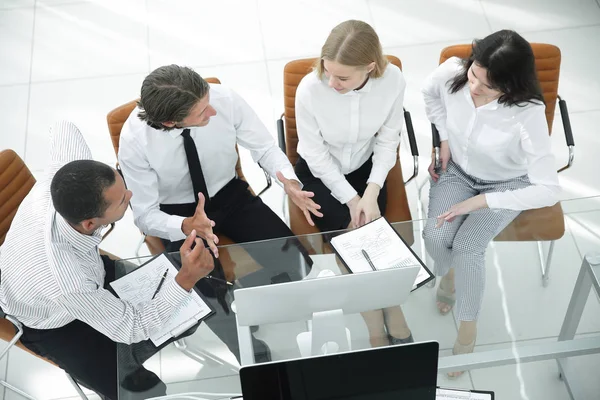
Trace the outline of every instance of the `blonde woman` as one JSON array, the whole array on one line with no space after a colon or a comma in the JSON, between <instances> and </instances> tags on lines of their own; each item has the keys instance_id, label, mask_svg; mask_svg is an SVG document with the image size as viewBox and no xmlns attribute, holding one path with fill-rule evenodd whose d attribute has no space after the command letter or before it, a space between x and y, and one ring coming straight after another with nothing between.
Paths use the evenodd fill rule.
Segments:
<instances>
[{"instance_id":1,"label":"blonde woman","mask_svg":"<svg viewBox=\"0 0 600 400\"><path fill-rule=\"evenodd\" d=\"M340 24L333 29L322 48L321 56L315 64L314 71L303 78L298 87L296 95L296 121L299 141L297 149L300 157L295 167L296 174L304 185L303 189L314 193L313 201L321 206L322 217L314 217L314 222L321 231L327 231L358 227L381 216L386 207L386 191L385 180L390 169L395 165L403 120L403 100L406 83L400 69L389 63L383 54L378 36L371 26L362 21L350 20ZM383 342L374 339L382 336L379 330L385 320L388 326L389 340L393 343L404 343L414 341L400 308L396 307L377 314L381 324L371 321L367 323L371 331L372 345L387 344L387 335Z\"/></svg>"}]
</instances>

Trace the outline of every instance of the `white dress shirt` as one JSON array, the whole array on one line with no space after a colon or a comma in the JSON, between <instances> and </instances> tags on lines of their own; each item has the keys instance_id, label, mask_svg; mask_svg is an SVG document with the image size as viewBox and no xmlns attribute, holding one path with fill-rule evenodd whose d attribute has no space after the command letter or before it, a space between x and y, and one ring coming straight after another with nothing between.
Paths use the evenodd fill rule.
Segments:
<instances>
[{"instance_id":1,"label":"white dress shirt","mask_svg":"<svg viewBox=\"0 0 600 400\"><path fill-rule=\"evenodd\" d=\"M333 196L344 205L358 194L343 176L356 170L373 155L373 166L368 181L382 187L391 168L395 165L403 120L403 100L406 84L400 69L389 63L382 77L376 79L370 78L362 89L340 94L328 85L327 79L319 79L315 72L306 75L299 84L296 95L295 109L297 130L299 139L297 151L306 161L313 175L318 178L330 189Z\"/></svg>"},{"instance_id":2,"label":"white dress shirt","mask_svg":"<svg viewBox=\"0 0 600 400\"><path fill-rule=\"evenodd\" d=\"M185 151L181 134L183 129L166 131L154 129L136 116L140 110L136 107L122 128L118 157L128 188L134 193L131 202L135 223L144 233L174 241L186 238L181 228L184 217L166 214L159 209L159 204L178 204L193 203L195 199ZM238 157L235 147L237 143L249 150L253 158L279 183L275 173L280 170L286 178L298 180L288 159L280 149L267 129L252 109L238 94L220 84L210 85L210 103L217 113L206 126L190 128L190 134L196 145L209 195L211 198L236 176L235 168Z\"/></svg>"},{"instance_id":3,"label":"white dress shirt","mask_svg":"<svg viewBox=\"0 0 600 400\"><path fill-rule=\"evenodd\" d=\"M494 181L507 180L528 174L532 186L507 192L486 193L486 200L489 208L499 208L517 210L533 209L553 205L557 202L560 188L545 115L545 105L529 103L522 106L507 106L500 104L495 100L483 106L475 107L467 84L454 95L449 92L449 81L463 69L459 58L453 57L442 64L427 78L422 89L428 118L437 127L442 141L447 140L453 161L468 174L479 179Z\"/></svg>"},{"instance_id":4,"label":"white dress shirt","mask_svg":"<svg viewBox=\"0 0 600 400\"><path fill-rule=\"evenodd\" d=\"M90 236L79 233L55 211L51 200L50 187L53 176L64 165L73 160L91 159L91 153L78 129L71 122L59 122L51 129L51 162L42 179L38 181L18 209L0 253L0 305L6 313L15 317L28 327L38 329L51 329L61 327L75 320L80 320L115 341L129 344L148 339L151 332L160 328L190 295L173 280L166 283L154 300L135 306L118 298L103 288L105 272L98 248L101 238L99 230Z\"/></svg>"}]
</instances>

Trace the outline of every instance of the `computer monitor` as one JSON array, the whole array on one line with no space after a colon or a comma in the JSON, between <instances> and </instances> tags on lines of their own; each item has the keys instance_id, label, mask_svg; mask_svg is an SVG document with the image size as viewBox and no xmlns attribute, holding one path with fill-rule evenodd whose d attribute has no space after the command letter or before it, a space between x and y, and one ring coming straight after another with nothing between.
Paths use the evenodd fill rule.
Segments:
<instances>
[{"instance_id":1,"label":"computer monitor","mask_svg":"<svg viewBox=\"0 0 600 400\"><path fill-rule=\"evenodd\" d=\"M437 342L421 342L412 344L385 347L284 361L259 364L242 367L240 371L241 388L244 400L398 400L435 400L439 346Z\"/></svg>"},{"instance_id":2,"label":"computer monitor","mask_svg":"<svg viewBox=\"0 0 600 400\"><path fill-rule=\"evenodd\" d=\"M325 344L334 343L334 349L328 348L328 352L350 350L350 333L345 327L343 315L363 312L401 305L407 298L421 266L406 267L354 274L340 275L235 290L234 295L242 364L253 363L247 351L248 344L246 328L250 326L308 320L312 321L312 332L298 335L298 345L303 356L321 354Z\"/></svg>"}]
</instances>

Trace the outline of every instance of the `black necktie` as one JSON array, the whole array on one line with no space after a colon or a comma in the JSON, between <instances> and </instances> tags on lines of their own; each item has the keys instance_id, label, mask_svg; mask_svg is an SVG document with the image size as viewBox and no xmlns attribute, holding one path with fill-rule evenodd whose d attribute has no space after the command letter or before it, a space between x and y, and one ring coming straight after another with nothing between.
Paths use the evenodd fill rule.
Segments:
<instances>
[{"instance_id":1,"label":"black necktie","mask_svg":"<svg viewBox=\"0 0 600 400\"><path fill-rule=\"evenodd\" d=\"M184 147L186 154L188 165L193 187L195 200L198 202L198 193L202 192L208 204L209 198L206 183L203 174L196 146L190 135L190 129L184 129L181 135L184 139Z\"/></svg>"}]
</instances>

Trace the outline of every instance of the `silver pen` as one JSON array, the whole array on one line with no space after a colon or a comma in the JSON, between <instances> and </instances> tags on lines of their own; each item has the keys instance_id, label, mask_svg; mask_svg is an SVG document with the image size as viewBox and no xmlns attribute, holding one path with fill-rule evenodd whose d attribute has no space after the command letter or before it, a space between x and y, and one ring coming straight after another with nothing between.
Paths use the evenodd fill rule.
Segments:
<instances>
[{"instance_id":1,"label":"silver pen","mask_svg":"<svg viewBox=\"0 0 600 400\"><path fill-rule=\"evenodd\" d=\"M373 271L377 271L366 250L362 249L361 251L364 257L367 261L371 267Z\"/></svg>"}]
</instances>

